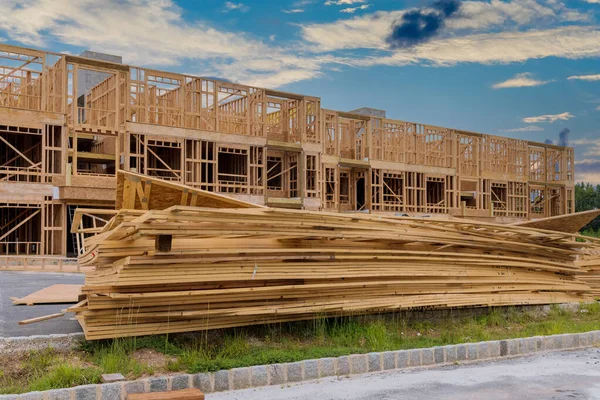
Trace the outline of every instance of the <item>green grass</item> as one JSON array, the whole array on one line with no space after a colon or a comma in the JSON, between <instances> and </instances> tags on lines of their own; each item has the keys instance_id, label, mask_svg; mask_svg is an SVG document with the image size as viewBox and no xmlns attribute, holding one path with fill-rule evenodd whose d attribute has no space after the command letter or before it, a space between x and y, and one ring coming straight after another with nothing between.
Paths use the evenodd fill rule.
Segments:
<instances>
[{"instance_id":1,"label":"green grass","mask_svg":"<svg viewBox=\"0 0 600 400\"><path fill-rule=\"evenodd\" d=\"M502 310L493 308L482 316L462 318L448 318L438 321L410 322L400 316L383 316L327 319L323 318L312 321L226 330L205 334L173 336L168 340L163 336L119 340L126 343L130 351L146 347L177 357L165 367L168 371L203 372L255 365L298 361L308 359L381 351L429 347L450 344L563 333L584 332L600 328L600 302L582 306L583 313L564 310L556 306L552 307L547 315L519 311L515 309ZM88 345L87 350L92 354L98 354L99 349L106 349L106 344L95 342Z\"/></svg>"},{"instance_id":2,"label":"green grass","mask_svg":"<svg viewBox=\"0 0 600 400\"><path fill-rule=\"evenodd\" d=\"M581 305L581 311L568 311L554 305L547 314L526 312L513 308L488 310L481 315L472 317L448 317L434 321L414 321L404 315L396 315L319 319L312 321L251 327L193 334L166 335L90 342L84 342L76 355L81 363L69 362L68 356L62 356L50 351L33 354L22 361L22 371L32 371L26 376L16 377L0 372L0 393L17 393L98 382L100 373L120 372L132 379L147 375L175 372L195 373L255 365L288 362L369 352L418 348L460 343L554 334L582 332L600 329L600 303ZM138 349L151 349L169 356L170 360L161 367L150 366L131 357Z\"/></svg>"},{"instance_id":3,"label":"green grass","mask_svg":"<svg viewBox=\"0 0 600 400\"><path fill-rule=\"evenodd\" d=\"M100 372L98 368L82 368L70 365L68 363L62 362L49 369L47 373L41 374L30 381L27 391L41 391L95 383L100 383Z\"/></svg>"},{"instance_id":4,"label":"green grass","mask_svg":"<svg viewBox=\"0 0 600 400\"><path fill-rule=\"evenodd\" d=\"M14 366L15 362L7 357L2 359L6 364L0 364L0 394L15 394L33 391L41 391L100 382L101 369L95 366L90 366L79 363L66 355L60 354L49 348L42 351L31 351Z\"/></svg>"}]
</instances>

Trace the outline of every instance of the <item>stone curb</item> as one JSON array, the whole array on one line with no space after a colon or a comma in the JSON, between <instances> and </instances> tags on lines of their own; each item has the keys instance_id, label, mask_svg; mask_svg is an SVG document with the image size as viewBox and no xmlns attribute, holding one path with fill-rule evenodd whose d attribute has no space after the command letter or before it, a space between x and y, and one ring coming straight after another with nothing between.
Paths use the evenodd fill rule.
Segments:
<instances>
[{"instance_id":1,"label":"stone curb","mask_svg":"<svg viewBox=\"0 0 600 400\"><path fill-rule=\"evenodd\" d=\"M195 387L206 393L299 382L327 377L342 376L437 365L445 365L462 362L499 359L551 351L572 350L600 345L600 330L584 333L555 335L461 344L418 349L391 351L327 358L289 363L237 368L210 373L184 374L150 378L126 382L80 386L72 388L30 393L19 395L0 395L0 400L125 400L127 395L133 393L143 393L190 388Z\"/></svg>"},{"instance_id":2,"label":"stone curb","mask_svg":"<svg viewBox=\"0 0 600 400\"><path fill-rule=\"evenodd\" d=\"M84 333L72 333L70 334L63 334L41 335L16 337L0 338L0 354L5 355L5 354L26 352L36 350L42 350L51 347L55 350L61 352L66 352L74 349L80 341L84 339Z\"/></svg>"}]
</instances>

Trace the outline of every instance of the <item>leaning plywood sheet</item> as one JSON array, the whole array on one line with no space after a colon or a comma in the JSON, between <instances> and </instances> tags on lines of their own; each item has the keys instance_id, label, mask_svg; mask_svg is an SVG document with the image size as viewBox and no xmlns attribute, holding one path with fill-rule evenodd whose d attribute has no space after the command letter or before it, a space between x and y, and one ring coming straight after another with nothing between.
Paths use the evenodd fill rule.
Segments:
<instances>
[{"instance_id":1,"label":"leaning plywood sheet","mask_svg":"<svg viewBox=\"0 0 600 400\"><path fill-rule=\"evenodd\" d=\"M28 295L22 298L11 298L11 299L15 305L24 305L59 303L77 303L79 295L81 294L82 285L70 284L55 284Z\"/></svg>"},{"instance_id":2,"label":"leaning plywood sheet","mask_svg":"<svg viewBox=\"0 0 600 400\"><path fill-rule=\"evenodd\" d=\"M258 208L262 206L232 198L227 196L156 178L126 171L119 171L117 175L117 194L116 209L160 210L177 205L184 205L217 208Z\"/></svg>"},{"instance_id":3,"label":"leaning plywood sheet","mask_svg":"<svg viewBox=\"0 0 600 400\"><path fill-rule=\"evenodd\" d=\"M575 233L582 229L587 224L600 215L600 210L592 210L558 216L544 218L527 221L521 221L511 225L562 232L571 233Z\"/></svg>"}]
</instances>

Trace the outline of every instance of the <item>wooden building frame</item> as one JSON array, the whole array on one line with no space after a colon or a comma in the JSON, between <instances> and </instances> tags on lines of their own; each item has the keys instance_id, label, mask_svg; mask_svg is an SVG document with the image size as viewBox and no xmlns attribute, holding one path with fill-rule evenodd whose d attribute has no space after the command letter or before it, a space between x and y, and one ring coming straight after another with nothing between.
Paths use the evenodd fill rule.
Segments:
<instances>
[{"instance_id":1,"label":"wooden building frame","mask_svg":"<svg viewBox=\"0 0 600 400\"><path fill-rule=\"evenodd\" d=\"M323 109L319 98L201 77L0 44L0 211L5 228L0 235L1 254L62 255L75 254L79 245L68 227L78 208L114 208L118 171L127 171L260 205L314 210L419 215L434 214L511 222L574 213L574 153L570 148L392 119L383 116Z\"/></svg>"}]
</instances>

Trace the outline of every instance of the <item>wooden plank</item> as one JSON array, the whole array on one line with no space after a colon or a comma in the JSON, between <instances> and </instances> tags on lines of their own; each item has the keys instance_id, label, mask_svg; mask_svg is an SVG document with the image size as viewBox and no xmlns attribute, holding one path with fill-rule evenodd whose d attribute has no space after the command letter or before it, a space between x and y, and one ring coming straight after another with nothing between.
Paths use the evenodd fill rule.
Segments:
<instances>
[{"instance_id":1,"label":"wooden plank","mask_svg":"<svg viewBox=\"0 0 600 400\"><path fill-rule=\"evenodd\" d=\"M200 390L195 388L190 389L176 390L164 392L143 393L127 394L127 400L204 400L205 398L204 394Z\"/></svg>"},{"instance_id":2,"label":"wooden plank","mask_svg":"<svg viewBox=\"0 0 600 400\"><path fill-rule=\"evenodd\" d=\"M149 180L145 180L144 195L142 199L141 200L141 207L144 211L149 209L149 199L151 194L152 186L152 181Z\"/></svg>"},{"instance_id":3,"label":"wooden plank","mask_svg":"<svg viewBox=\"0 0 600 400\"><path fill-rule=\"evenodd\" d=\"M29 319L25 320L19 321L19 325L25 325L44 321L61 317L65 315L65 313L60 312L62 313L57 313L43 316Z\"/></svg>"},{"instance_id":4,"label":"wooden plank","mask_svg":"<svg viewBox=\"0 0 600 400\"><path fill-rule=\"evenodd\" d=\"M188 198L189 192L187 189L184 189L182 192L180 203L180 205L187 205Z\"/></svg>"}]
</instances>

